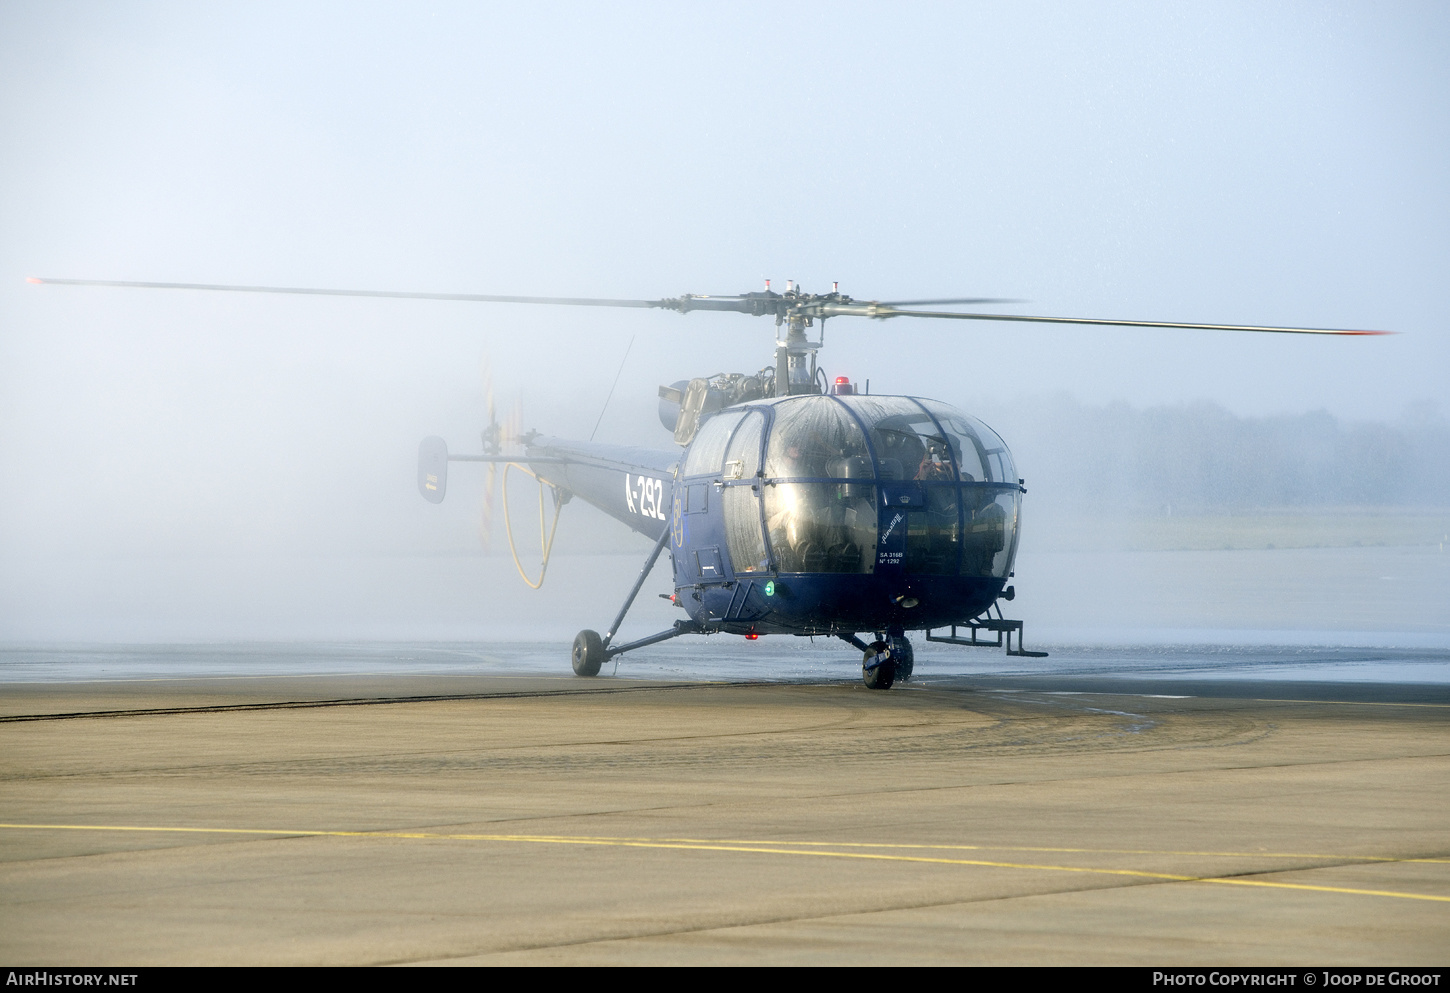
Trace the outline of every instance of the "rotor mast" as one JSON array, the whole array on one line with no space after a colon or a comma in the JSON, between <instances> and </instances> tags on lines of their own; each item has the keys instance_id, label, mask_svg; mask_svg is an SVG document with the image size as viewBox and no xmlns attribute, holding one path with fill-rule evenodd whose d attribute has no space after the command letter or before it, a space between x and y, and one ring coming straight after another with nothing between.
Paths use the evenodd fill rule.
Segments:
<instances>
[{"instance_id":1,"label":"rotor mast","mask_svg":"<svg viewBox=\"0 0 1450 993\"><path fill-rule=\"evenodd\" d=\"M787 330L783 341L778 330L775 356L776 372L775 383L777 396L813 394L819 391L816 379L817 362L816 353L823 343L821 339L811 341L805 330L813 326L814 320L800 305L802 295L792 280L787 282L787 291L784 295L788 307L776 312L776 328L784 326ZM825 318L823 314L820 318L823 333ZM765 290L769 293L769 279Z\"/></svg>"}]
</instances>

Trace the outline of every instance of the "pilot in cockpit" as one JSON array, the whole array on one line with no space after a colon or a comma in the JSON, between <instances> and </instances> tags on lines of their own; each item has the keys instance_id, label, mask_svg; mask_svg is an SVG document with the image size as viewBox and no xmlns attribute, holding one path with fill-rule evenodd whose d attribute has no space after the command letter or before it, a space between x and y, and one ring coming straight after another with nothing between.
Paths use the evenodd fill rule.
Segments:
<instances>
[{"instance_id":1,"label":"pilot in cockpit","mask_svg":"<svg viewBox=\"0 0 1450 993\"><path fill-rule=\"evenodd\" d=\"M953 476L951 462L945 456L938 440L930 438L925 452L921 459L914 480L950 480Z\"/></svg>"}]
</instances>

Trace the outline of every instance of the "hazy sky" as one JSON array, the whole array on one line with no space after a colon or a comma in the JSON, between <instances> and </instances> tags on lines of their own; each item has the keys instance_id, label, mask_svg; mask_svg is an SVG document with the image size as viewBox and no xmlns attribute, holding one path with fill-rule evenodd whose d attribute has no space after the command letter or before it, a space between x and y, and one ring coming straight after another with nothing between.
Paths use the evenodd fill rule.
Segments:
<instances>
[{"instance_id":1,"label":"hazy sky","mask_svg":"<svg viewBox=\"0 0 1450 993\"><path fill-rule=\"evenodd\" d=\"M24 276L282 284L464 292L649 297L756 290L765 276L877 299L965 294L1024 298L1020 313L1398 329L1400 337L1343 339L836 320L823 363L884 391L929 394L965 407L1065 389L1088 402L1213 400L1242 415L1326 408L1340 417L1394 419L1409 402L1444 395L1450 356L1444 309L1450 242L1450 7L1435 3L780 5L0 3L0 538L8 547L75 552L245 548L250 541L410 547L437 526L411 489L416 439L435 432L473 448L481 422L483 358L506 399L524 397L526 425L587 436L632 334L636 341L599 438L668 445L652 413L658 383L769 363L772 326L746 317L211 295L27 286Z\"/></svg>"}]
</instances>

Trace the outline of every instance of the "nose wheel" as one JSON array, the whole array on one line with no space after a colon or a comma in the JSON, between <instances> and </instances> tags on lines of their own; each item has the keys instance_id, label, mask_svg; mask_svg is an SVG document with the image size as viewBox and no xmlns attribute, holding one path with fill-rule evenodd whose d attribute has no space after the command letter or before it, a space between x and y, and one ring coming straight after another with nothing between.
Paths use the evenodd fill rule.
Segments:
<instances>
[{"instance_id":1,"label":"nose wheel","mask_svg":"<svg viewBox=\"0 0 1450 993\"><path fill-rule=\"evenodd\" d=\"M910 641L903 635L892 635L886 640L878 640L868 645L863 656L863 682L868 689L888 689L897 681L910 680L914 667L914 654Z\"/></svg>"},{"instance_id":2,"label":"nose wheel","mask_svg":"<svg viewBox=\"0 0 1450 993\"><path fill-rule=\"evenodd\" d=\"M896 680L896 663L888 643L883 641L877 641L869 645L863 657L863 682L868 689L889 689Z\"/></svg>"}]
</instances>

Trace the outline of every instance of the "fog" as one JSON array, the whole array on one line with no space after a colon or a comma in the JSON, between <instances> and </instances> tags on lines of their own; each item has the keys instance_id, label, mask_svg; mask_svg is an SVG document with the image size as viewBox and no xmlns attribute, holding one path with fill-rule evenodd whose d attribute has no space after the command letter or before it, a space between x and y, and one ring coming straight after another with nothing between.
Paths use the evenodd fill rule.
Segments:
<instances>
[{"instance_id":1,"label":"fog","mask_svg":"<svg viewBox=\"0 0 1450 993\"><path fill-rule=\"evenodd\" d=\"M774 330L766 320L717 315L30 286L25 276L643 298L756 290L766 277L878 300L975 294L1019 298L1016 313L1392 329L1392 338L1344 338L918 322L831 321L822 364L882 391L934 396L979 414L1005 436L1029 482L1019 610L1069 636L1086 629L1093 554L1282 553L1252 574L1321 577L1312 611L1274 610L1275 587L1214 584L1197 560L1113 560L1118 589L1146 573L1220 607L1191 617L1168 603L1139 603L1131 627L1208 631L1269 598L1257 628L1450 635L1450 580L1435 541L1449 497L1445 386L1450 352L1441 296L1450 261L1450 12L1435 4L755 6L210 5L5 3L0 20L0 640L529 636L604 625L645 544L577 501L566 510L558 547L576 555L530 600L479 526L484 474L459 475L443 507L425 505L413 487L417 441L431 433L476 450L491 380L498 404L544 432L587 438L629 350L597 438L667 448L654 411L658 384L770 362ZM1422 556L1398 572L1380 560L1302 558L1354 546ZM1369 576L1402 575L1392 597Z\"/></svg>"},{"instance_id":2,"label":"fog","mask_svg":"<svg viewBox=\"0 0 1450 993\"><path fill-rule=\"evenodd\" d=\"M1340 419L1322 409L1301 413L1242 418L1207 400L1139 408L1120 400L1103 406L1088 405L1066 394L1050 397L1022 397L1009 404L985 404L981 414L1014 424L1018 458L1034 468L1034 481L1044 503L1057 513L1197 514L1218 513L1258 515L1283 510L1425 508L1450 509L1450 423L1430 401L1411 405L1391 423Z\"/></svg>"}]
</instances>

